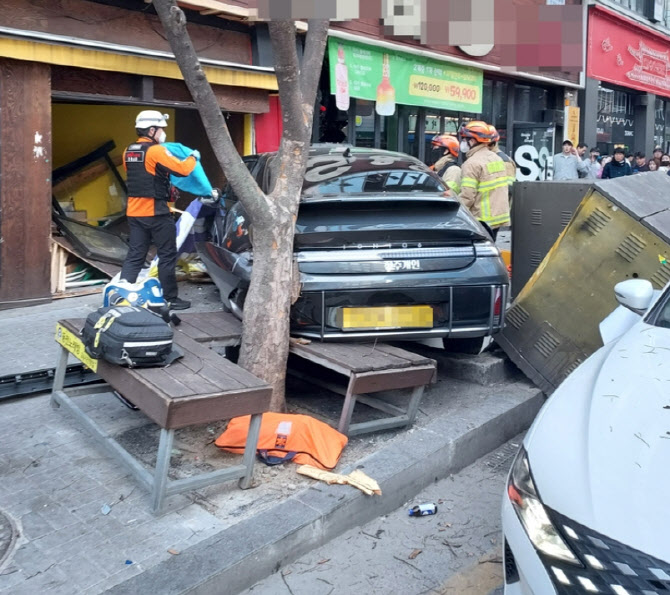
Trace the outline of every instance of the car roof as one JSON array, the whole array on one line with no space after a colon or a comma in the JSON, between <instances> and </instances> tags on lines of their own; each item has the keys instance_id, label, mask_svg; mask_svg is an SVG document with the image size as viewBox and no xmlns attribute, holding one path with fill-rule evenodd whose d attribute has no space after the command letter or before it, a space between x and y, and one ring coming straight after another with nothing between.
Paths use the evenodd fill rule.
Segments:
<instances>
[{"instance_id":1,"label":"car roof","mask_svg":"<svg viewBox=\"0 0 670 595\"><path fill-rule=\"evenodd\" d=\"M402 169L409 166L421 166L427 170L429 169L424 162L408 154L380 149L363 147L355 147L352 145L344 143L315 143L310 146L309 156L340 155L346 153L351 156L362 158L368 158L376 156L384 156L393 158L394 161L393 168ZM269 156L276 154L276 152L264 153Z\"/></svg>"}]
</instances>

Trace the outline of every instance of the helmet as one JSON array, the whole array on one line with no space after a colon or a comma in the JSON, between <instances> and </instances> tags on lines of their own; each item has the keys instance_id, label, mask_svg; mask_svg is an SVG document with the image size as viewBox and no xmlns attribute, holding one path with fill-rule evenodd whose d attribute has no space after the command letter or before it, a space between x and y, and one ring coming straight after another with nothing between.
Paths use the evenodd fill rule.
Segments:
<instances>
[{"instance_id":1,"label":"helmet","mask_svg":"<svg viewBox=\"0 0 670 595\"><path fill-rule=\"evenodd\" d=\"M497 143L500 139L500 135L497 130L493 125L489 125L489 129L491 133L492 136L491 141L493 143Z\"/></svg>"},{"instance_id":2,"label":"helmet","mask_svg":"<svg viewBox=\"0 0 670 595\"><path fill-rule=\"evenodd\" d=\"M459 151L459 143L458 139L454 136L450 134L442 134L434 136L431 142L433 147L441 147L446 149L450 152L453 157L458 157Z\"/></svg>"},{"instance_id":3,"label":"helmet","mask_svg":"<svg viewBox=\"0 0 670 595\"><path fill-rule=\"evenodd\" d=\"M473 138L479 143L488 143L492 142L493 135L489 125L482 121L471 121L461 126L459 133L462 138Z\"/></svg>"},{"instance_id":4,"label":"helmet","mask_svg":"<svg viewBox=\"0 0 670 595\"><path fill-rule=\"evenodd\" d=\"M135 123L135 128L140 129L147 129L151 127L160 127L162 128L167 126L167 121L169 118L169 114L162 114L156 110L143 110L137 115Z\"/></svg>"},{"instance_id":5,"label":"helmet","mask_svg":"<svg viewBox=\"0 0 670 595\"><path fill-rule=\"evenodd\" d=\"M122 279L116 282L113 281L106 285L103 292L103 306L123 306L128 305L150 309L155 308L159 308L166 305L162 290L160 283L157 279L150 277L143 281L132 284Z\"/></svg>"}]
</instances>

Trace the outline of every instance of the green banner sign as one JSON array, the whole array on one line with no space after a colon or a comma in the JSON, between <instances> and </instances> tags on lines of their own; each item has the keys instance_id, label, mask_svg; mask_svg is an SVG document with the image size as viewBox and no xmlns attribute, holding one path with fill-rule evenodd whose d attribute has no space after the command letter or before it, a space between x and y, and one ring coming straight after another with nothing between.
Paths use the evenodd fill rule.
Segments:
<instances>
[{"instance_id":1,"label":"green banner sign","mask_svg":"<svg viewBox=\"0 0 670 595\"><path fill-rule=\"evenodd\" d=\"M330 66L331 91L336 97L337 108L347 110L350 96L376 102L376 111L381 115L393 115L396 104L411 105L480 114L482 107L483 71L474 68L464 67L422 57L330 37L328 46Z\"/></svg>"}]
</instances>

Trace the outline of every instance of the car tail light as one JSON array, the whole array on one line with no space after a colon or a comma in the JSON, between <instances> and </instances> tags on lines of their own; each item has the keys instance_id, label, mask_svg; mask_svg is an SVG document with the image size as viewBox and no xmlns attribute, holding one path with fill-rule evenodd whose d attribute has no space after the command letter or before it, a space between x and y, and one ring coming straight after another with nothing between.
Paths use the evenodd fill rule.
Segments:
<instances>
[{"instance_id":1,"label":"car tail light","mask_svg":"<svg viewBox=\"0 0 670 595\"><path fill-rule=\"evenodd\" d=\"M502 310L502 290L499 286L496 290L494 305L494 317L500 317Z\"/></svg>"}]
</instances>

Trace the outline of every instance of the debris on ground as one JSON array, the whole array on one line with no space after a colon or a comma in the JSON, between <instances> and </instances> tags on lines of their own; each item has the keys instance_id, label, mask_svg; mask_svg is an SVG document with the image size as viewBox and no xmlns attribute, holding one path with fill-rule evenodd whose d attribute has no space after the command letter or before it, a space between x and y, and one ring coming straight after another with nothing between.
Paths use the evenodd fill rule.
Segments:
<instances>
[{"instance_id":1,"label":"debris on ground","mask_svg":"<svg viewBox=\"0 0 670 595\"><path fill-rule=\"evenodd\" d=\"M310 465L302 465L297 470L298 473L329 484L350 485L359 489L367 495L381 495L382 493L378 483L360 470L356 470L346 475L339 474L319 469Z\"/></svg>"}]
</instances>

